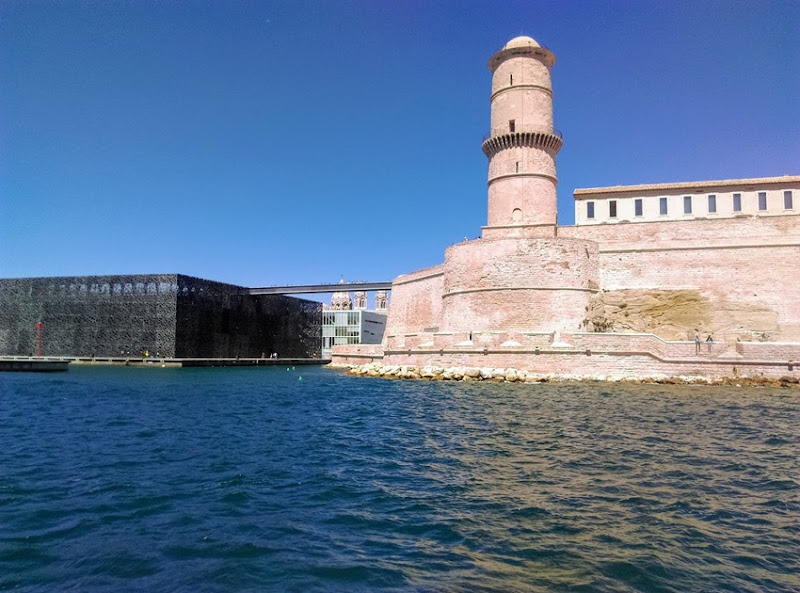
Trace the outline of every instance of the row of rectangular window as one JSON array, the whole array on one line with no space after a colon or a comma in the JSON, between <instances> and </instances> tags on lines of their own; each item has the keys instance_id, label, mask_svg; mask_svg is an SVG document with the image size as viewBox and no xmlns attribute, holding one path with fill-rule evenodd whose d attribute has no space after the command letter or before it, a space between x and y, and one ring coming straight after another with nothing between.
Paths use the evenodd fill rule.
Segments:
<instances>
[{"instance_id":1,"label":"row of rectangular window","mask_svg":"<svg viewBox=\"0 0 800 593\"><path fill-rule=\"evenodd\" d=\"M360 322L360 312L356 311L325 311L323 314L323 319L322 324L325 326L332 326L337 325L341 326L345 325L354 326L359 326Z\"/></svg>"},{"instance_id":2,"label":"row of rectangular window","mask_svg":"<svg viewBox=\"0 0 800 593\"><path fill-rule=\"evenodd\" d=\"M741 193L732 193L732 202L733 212L742 212ZM709 214L717 212L717 207L716 194L708 194L707 210ZM766 192L758 192L758 208L761 212L767 210L767 196ZM784 192L784 209L789 210L793 209L793 198L791 189ZM684 214L692 214L693 200L692 196L684 196L683 209ZM659 200L659 211L660 215L668 215L668 197L661 197ZM638 198L634 200L635 217L643 216L643 198ZM617 200L609 200L609 218L617 218ZM591 219L595 218L595 204L592 200L587 203L587 218Z\"/></svg>"}]
</instances>

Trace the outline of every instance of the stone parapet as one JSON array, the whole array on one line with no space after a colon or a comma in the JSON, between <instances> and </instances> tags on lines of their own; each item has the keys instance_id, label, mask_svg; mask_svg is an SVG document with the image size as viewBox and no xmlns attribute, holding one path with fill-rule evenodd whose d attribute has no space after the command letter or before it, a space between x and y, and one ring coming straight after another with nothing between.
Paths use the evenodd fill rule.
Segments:
<instances>
[{"instance_id":1,"label":"stone parapet","mask_svg":"<svg viewBox=\"0 0 800 593\"><path fill-rule=\"evenodd\" d=\"M490 226L482 227L482 238L486 240L500 239L519 238L531 239L532 238L555 238L557 234L557 228L555 224L523 224L514 224Z\"/></svg>"},{"instance_id":2,"label":"stone parapet","mask_svg":"<svg viewBox=\"0 0 800 593\"><path fill-rule=\"evenodd\" d=\"M800 364L800 343L780 342L738 342L735 346L735 351L744 358L751 358L765 360L785 359L795 363Z\"/></svg>"},{"instance_id":3,"label":"stone parapet","mask_svg":"<svg viewBox=\"0 0 800 593\"><path fill-rule=\"evenodd\" d=\"M667 341L651 334L508 332L455 332L425 333L402 336L387 336L384 346L382 364L421 367L432 365L443 367L511 368L541 375L564 378L621 379L650 379L656 377L800 377L800 343L716 342L709 346L703 342L698 353L693 341ZM346 363L365 359L346 356L346 352L336 352L334 362Z\"/></svg>"},{"instance_id":4,"label":"stone parapet","mask_svg":"<svg viewBox=\"0 0 800 593\"><path fill-rule=\"evenodd\" d=\"M332 348L332 363L337 364L365 364L383 360L383 350L380 344L358 344L356 345L337 345Z\"/></svg>"},{"instance_id":5,"label":"stone parapet","mask_svg":"<svg viewBox=\"0 0 800 593\"><path fill-rule=\"evenodd\" d=\"M795 214L780 216L739 216L732 218L695 218L684 220L670 220L639 223L584 226L562 226L558 228L558 237L567 237L600 242L604 249L612 249L618 244L626 244L633 248L651 248L657 243L669 244L676 241L685 241L707 245L715 245L721 242L748 242L757 237L764 237L776 242L800 243L800 216Z\"/></svg>"}]
</instances>

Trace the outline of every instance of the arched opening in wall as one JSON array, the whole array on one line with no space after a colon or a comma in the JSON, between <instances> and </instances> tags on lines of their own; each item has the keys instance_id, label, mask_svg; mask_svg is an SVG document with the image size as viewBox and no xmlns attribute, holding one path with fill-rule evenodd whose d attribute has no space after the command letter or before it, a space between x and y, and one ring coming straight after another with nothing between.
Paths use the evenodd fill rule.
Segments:
<instances>
[{"instance_id":1,"label":"arched opening in wall","mask_svg":"<svg viewBox=\"0 0 800 593\"><path fill-rule=\"evenodd\" d=\"M521 222L522 220L522 213L521 209L517 208L515 208L512 212L512 221L515 222Z\"/></svg>"}]
</instances>

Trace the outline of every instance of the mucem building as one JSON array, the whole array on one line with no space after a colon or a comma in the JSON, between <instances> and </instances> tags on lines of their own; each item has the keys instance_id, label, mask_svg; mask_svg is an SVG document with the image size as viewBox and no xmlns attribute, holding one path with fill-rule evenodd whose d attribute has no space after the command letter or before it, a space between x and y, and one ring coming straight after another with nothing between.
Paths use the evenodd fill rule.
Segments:
<instances>
[{"instance_id":1,"label":"mucem building","mask_svg":"<svg viewBox=\"0 0 800 593\"><path fill-rule=\"evenodd\" d=\"M126 357L151 356L169 358L255 358L277 354L281 357L311 357L319 355L321 340L321 303L279 295L251 295L242 287L176 274L0 279L0 355L34 355L37 351L37 324L42 323L41 356L65 356Z\"/></svg>"}]
</instances>

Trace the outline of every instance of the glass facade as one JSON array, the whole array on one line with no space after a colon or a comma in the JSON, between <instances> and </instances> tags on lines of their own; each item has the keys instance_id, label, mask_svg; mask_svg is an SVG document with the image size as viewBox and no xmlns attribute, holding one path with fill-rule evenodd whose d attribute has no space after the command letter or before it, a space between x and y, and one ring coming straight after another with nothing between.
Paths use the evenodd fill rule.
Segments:
<instances>
[{"instance_id":1,"label":"glass facade","mask_svg":"<svg viewBox=\"0 0 800 593\"><path fill-rule=\"evenodd\" d=\"M333 346L338 345L359 344L361 335L361 310L353 310L333 311L329 310L322 313L322 353L323 357L329 357Z\"/></svg>"}]
</instances>

